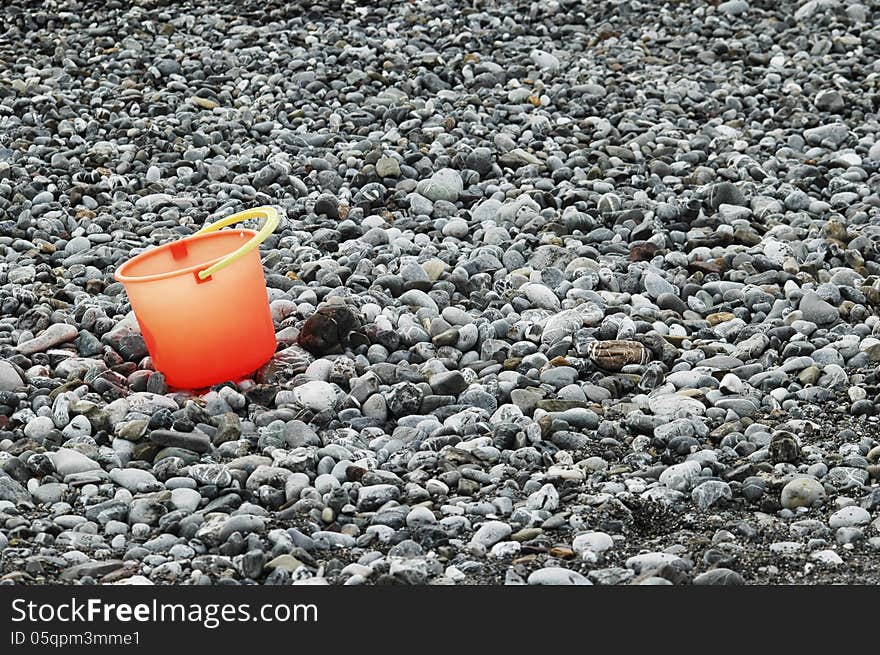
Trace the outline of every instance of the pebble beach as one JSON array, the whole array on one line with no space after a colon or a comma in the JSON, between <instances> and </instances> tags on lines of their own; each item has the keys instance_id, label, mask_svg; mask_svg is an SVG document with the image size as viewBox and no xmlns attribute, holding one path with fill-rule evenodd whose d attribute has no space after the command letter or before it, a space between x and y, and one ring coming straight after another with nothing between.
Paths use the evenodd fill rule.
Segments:
<instances>
[{"instance_id":1,"label":"pebble beach","mask_svg":"<svg viewBox=\"0 0 880 655\"><path fill-rule=\"evenodd\" d=\"M880 584L880 4L872 0L674 2L550 0L343 2L5 0L0 7L0 584L657 585ZM116 268L148 248L183 238L225 216L264 204L279 208L282 223L260 248L278 352L249 376L197 390L173 388L154 366Z\"/></svg>"}]
</instances>

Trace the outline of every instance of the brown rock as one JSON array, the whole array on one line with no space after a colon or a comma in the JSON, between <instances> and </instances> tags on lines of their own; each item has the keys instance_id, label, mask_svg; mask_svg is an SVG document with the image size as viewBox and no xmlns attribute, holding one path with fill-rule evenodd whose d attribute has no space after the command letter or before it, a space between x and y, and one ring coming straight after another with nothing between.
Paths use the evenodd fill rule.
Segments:
<instances>
[{"instance_id":1,"label":"brown rock","mask_svg":"<svg viewBox=\"0 0 880 655\"><path fill-rule=\"evenodd\" d=\"M710 314L706 318L707 322L712 326L714 326L719 324L734 319L735 315L729 312L719 312Z\"/></svg>"},{"instance_id":2,"label":"brown rock","mask_svg":"<svg viewBox=\"0 0 880 655\"><path fill-rule=\"evenodd\" d=\"M688 263L688 269L692 271L697 271L705 273L713 273L717 274L723 272L724 269L718 260L713 260L703 261L697 260L692 262Z\"/></svg>"},{"instance_id":3,"label":"brown rock","mask_svg":"<svg viewBox=\"0 0 880 655\"><path fill-rule=\"evenodd\" d=\"M589 344L587 351L588 357L599 367L607 370L618 371L628 364L646 364L650 358L650 354L647 348L639 342L622 340L612 340L610 341L597 341Z\"/></svg>"},{"instance_id":4,"label":"brown rock","mask_svg":"<svg viewBox=\"0 0 880 655\"><path fill-rule=\"evenodd\" d=\"M834 241L845 247L849 239L848 238L847 228L844 222L839 218L834 218L827 221L823 227L823 235L829 240Z\"/></svg>"},{"instance_id":5,"label":"brown rock","mask_svg":"<svg viewBox=\"0 0 880 655\"><path fill-rule=\"evenodd\" d=\"M319 308L316 313L307 319L298 336L298 342L300 346L315 355L337 354L343 352L345 347L348 343L351 332L358 329L360 325L358 318L351 309L344 305L326 305Z\"/></svg>"},{"instance_id":6,"label":"brown rock","mask_svg":"<svg viewBox=\"0 0 880 655\"><path fill-rule=\"evenodd\" d=\"M641 261L651 261L657 252L658 248L654 243L646 242L641 244L635 245L630 249L630 261L636 262Z\"/></svg>"}]
</instances>

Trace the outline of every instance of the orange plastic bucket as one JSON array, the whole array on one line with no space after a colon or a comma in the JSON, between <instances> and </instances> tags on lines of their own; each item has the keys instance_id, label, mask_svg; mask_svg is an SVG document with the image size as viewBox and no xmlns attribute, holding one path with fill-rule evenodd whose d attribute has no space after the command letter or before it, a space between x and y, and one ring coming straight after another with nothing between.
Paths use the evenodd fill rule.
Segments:
<instances>
[{"instance_id":1,"label":"orange plastic bucket","mask_svg":"<svg viewBox=\"0 0 880 655\"><path fill-rule=\"evenodd\" d=\"M278 212L273 207L260 207L230 216L203 228L194 235L147 251L127 261L116 270L115 278L124 285L155 368L163 373L169 386L180 388L200 388L228 380L236 380L256 370L272 356L276 347L275 335L258 247L278 226ZM218 231L223 227L252 218L266 219L259 232L242 228Z\"/></svg>"}]
</instances>

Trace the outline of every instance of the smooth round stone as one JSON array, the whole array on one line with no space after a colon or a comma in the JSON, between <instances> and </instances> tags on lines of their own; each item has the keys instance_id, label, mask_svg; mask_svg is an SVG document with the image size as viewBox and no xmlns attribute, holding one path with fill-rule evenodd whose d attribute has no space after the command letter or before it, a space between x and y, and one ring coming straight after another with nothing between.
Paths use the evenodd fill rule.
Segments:
<instances>
[{"instance_id":1,"label":"smooth round stone","mask_svg":"<svg viewBox=\"0 0 880 655\"><path fill-rule=\"evenodd\" d=\"M91 243L88 238L81 236L73 237L65 246L64 251L66 255L74 255L85 251L91 248Z\"/></svg>"},{"instance_id":2,"label":"smooth round stone","mask_svg":"<svg viewBox=\"0 0 880 655\"><path fill-rule=\"evenodd\" d=\"M560 60L554 55L549 52L540 49L536 49L531 51L530 58L531 60L538 68L552 72L558 71L561 65Z\"/></svg>"},{"instance_id":3,"label":"smooth round stone","mask_svg":"<svg viewBox=\"0 0 880 655\"><path fill-rule=\"evenodd\" d=\"M522 286L519 290L528 300L533 306L550 310L558 310L560 307L560 300L552 290L543 285L534 283L529 283Z\"/></svg>"},{"instance_id":4,"label":"smooth round stone","mask_svg":"<svg viewBox=\"0 0 880 655\"><path fill-rule=\"evenodd\" d=\"M578 371L572 367L566 366L559 366L547 369L541 373L540 380L542 383L549 384L558 389L574 383L578 378Z\"/></svg>"},{"instance_id":5,"label":"smooth round stone","mask_svg":"<svg viewBox=\"0 0 880 655\"><path fill-rule=\"evenodd\" d=\"M61 501L65 494L66 486L58 483L45 483L40 485L32 491L32 497L37 504L52 505Z\"/></svg>"},{"instance_id":6,"label":"smooth round stone","mask_svg":"<svg viewBox=\"0 0 880 655\"><path fill-rule=\"evenodd\" d=\"M297 387L293 391L297 402L317 412L327 411L333 409L336 404L336 390L335 386L327 382L318 380L313 380Z\"/></svg>"},{"instance_id":7,"label":"smooth round stone","mask_svg":"<svg viewBox=\"0 0 880 655\"><path fill-rule=\"evenodd\" d=\"M129 527L126 523L119 521L112 520L107 522L107 523L104 527L105 534L110 535L123 535L129 533Z\"/></svg>"},{"instance_id":8,"label":"smooth round stone","mask_svg":"<svg viewBox=\"0 0 880 655\"><path fill-rule=\"evenodd\" d=\"M171 490L170 502L174 509L187 511L188 512L193 512L197 510L202 500L201 495L194 489L182 487Z\"/></svg>"},{"instance_id":9,"label":"smooth round stone","mask_svg":"<svg viewBox=\"0 0 880 655\"><path fill-rule=\"evenodd\" d=\"M461 219L452 219L443 226L442 233L443 235L461 239L467 236L470 228L465 220Z\"/></svg>"},{"instance_id":10,"label":"smooth round stone","mask_svg":"<svg viewBox=\"0 0 880 655\"><path fill-rule=\"evenodd\" d=\"M799 507L810 507L825 496L825 491L823 486L816 479L804 477L800 477L792 480L783 487L780 500L783 507L787 509L795 509Z\"/></svg>"},{"instance_id":11,"label":"smooth round stone","mask_svg":"<svg viewBox=\"0 0 880 655\"><path fill-rule=\"evenodd\" d=\"M436 523L436 519L433 512L426 507L418 506L410 510L406 517L406 526L413 529Z\"/></svg>"},{"instance_id":12,"label":"smooth round stone","mask_svg":"<svg viewBox=\"0 0 880 655\"><path fill-rule=\"evenodd\" d=\"M682 314L689 309L686 303L680 299L678 295L674 293L660 293L657 299L657 306L663 309L675 311L677 314Z\"/></svg>"},{"instance_id":13,"label":"smooth round stone","mask_svg":"<svg viewBox=\"0 0 880 655\"><path fill-rule=\"evenodd\" d=\"M265 529L265 522L261 517L247 514L241 514L232 516L224 522L218 536L221 542L226 541L233 533L237 532L243 535L251 533L262 533Z\"/></svg>"},{"instance_id":14,"label":"smooth round stone","mask_svg":"<svg viewBox=\"0 0 880 655\"><path fill-rule=\"evenodd\" d=\"M810 554L810 560L811 560L829 568L833 568L842 565L844 561L837 552L829 549L816 551Z\"/></svg>"},{"instance_id":15,"label":"smooth round stone","mask_svg":"<svg viewBox=\"0 0 880 655\"><path fill-rule=\"evenodd\" d=\"M166 489L172 490L180 488L196 489L197 484L192 478L176 476L168 479L164 482Z\"/></svg>"},{"instance_id":16,"label":"smooth round stone","mask_svg":"<svg viewBox=\"0 0 880 655\"><path fill-rule=\"evenodd\" d=\"M682 492L691 490L695 485L699 479L702 469L698 462L692 461L687 461L682 463L673 465L669 467L660 474L659 481L671 489Z\"/></svg>"},{"instance_id":17,"label":"smooth round stone","mask_svg":"<svg viewBox=\"0 0 880 655\"><path fill-rule=\"evenodd\" d=\"M589 532L576 536L572 542L572 549L576 552L581 553L588 551L599 554L614 548L614 542L609 534L602 532Z\"/></svg>"},{"instance_id":18,"label":"smooth round stone","mask_svg":"<svg viewBox=\"0 0 880 655\"><path fill-rule=\"evenodd\" d=\"M549 567L534 571L529 576L527 581L529 585L562 585L567 586L571 585L588 586L593 585L590 580L578 572L559 567Z\"/></svg>"},{"instance_id":19,"label":"smooth round stone","mask_svg":"<svg viewBox=\"0 0 880 655\"><path fill-rule=\"evenodd\" d=\"M45 439L48 435L55 427L53 420L51 418L43 416L38 416L33 418L25 425L24 430L25 436L31 439L41 440Z\"/></svg>"},{"instance_id":20,"label":"smooth round stone","mask_svg":"<svg viewBox=\"0 0 880 655\"><path fill-rule=\"evenodd\" d=\"M162 486L151 472L138 469L124 469L118 468L110 471L109 476L112 481L118 485L134 493L141 493L155 491L161 488Z\"/></svg>"},{"instance_id":21,"label":"smooth round stone","mask_svg":"<svg viewBox=\"0 0 880 655\"><path fill-rule=\"evenodd\" d=\"M871 514L866 509L856 506L849 506L841 509L835 512L830 516L828 524L830 528L835 529L845 527L850 527L866 525L871 522Z\"/></svg>"},{"instance_id":22,"label":"smooth round stone","mask_svg":"<svg viewBox=\"0 0 880 655\"><path fill-rule=\"evenodd\" d=\"M651 297L656 299L663 295L677 295L677 291L676 287L653 271L649 271L644 278L644 288Z\"/></svg>"},{"instance_id":23,"label":"smooth round stone","mask_svg":"<svg viewBox=\"0 0 880 655\"><path fill-rule=\"evenodd\" d=\"M43 191L35 195L31 201L34 206L39 205L48 204L54 202L54 196L51 192L47 191Z\"/></svg>"},{"instance_id":24,"label":"smooth round stone","mask_svg":"<svg viewBox=\"0 0 880 655\"><path fill-rule=\"evenodd\" d=\"M334 489L340 486L339 480L331 474L326 473L324 474L318 475L314 483L315 488L321 495L329 493Z\"/></svg>"},{"instance_id":25,"label":"smooth round stone","mask_svg":"<svg viewBox=\"0 0 880 655\"><path fill-rule=\"evenodd\" d=\"M357 504L359 510L366 511L376 510L386 503L399 497L399 491L396 486L389 484L376 484L374 485L364 486L358 489L358 497Z\"/></svg>"},{"instance_id":26,"label":"smooth round stone","mask_svg":"<svg viewBox=\"0 0 880 655\"><path fill-rule=\"evenodd\" d=\"M681 557L672 553L662 552L651 552L629 557L624 564L639 574L644 571L649 571L660 568L666 565L670 565L678 567L682 565L683 561Z\"/></svg>"},{"instance_id":27,"label":"smooth round stone","mask_svg":"<svg viewBox=\"0 0 880 655\"><path fill-rule=\"evenodd\" d=\"M693 584L702 586L709 585L741 585L745 584L743 576L737 572L727 568L716 568L698 575L693 579Z\"/></svg>"},{"instance_id":28,"label":"smooth round stone","mask_svg":"<svg viewBox=\"0 0 880 655\"><path fill-rule=\"evenodd\" d=\"M72 418L67 426L61 431L65 438L73 438L77 437L90 436L92 432L91 422L83 415L77 415Z\"/></svg>"},{"instance_id":29,"label":"smooth round stone","mask_svg":"<svg viewBox=\"0 0 880 655\"><path fill-rule=\"evenodd\" d=\"M376 173L381 177L399 177L401 173L400 165L396 159L392 157L381 157L376 163L375 167L376 169Z\"/></svg>"},{"instance_id":30,"label":"smooth round stone","mask_svg":"<svg viewBox=\"0 0 880 655\"><path fill-rule=\"evenodd\" d=\"M426 198L434 202L442 200L452 202L457 200L463 189L463 184L461 176L458 171L448 168L444 168L433 174L430 179L420 181L417 186L416 191Z\"/></svg>"},{"instance_id":31,"label":"smooth round stone","mask_svg":"<svg viewBox=\"0 0 880 655\"><path fill-rule=\"evenodd\" d=\"M509 537L512 531L510 525L501 521L493 520L482 523L471 539L471 543L479 544L487 548Z\"/></svg>"}]
</instances>

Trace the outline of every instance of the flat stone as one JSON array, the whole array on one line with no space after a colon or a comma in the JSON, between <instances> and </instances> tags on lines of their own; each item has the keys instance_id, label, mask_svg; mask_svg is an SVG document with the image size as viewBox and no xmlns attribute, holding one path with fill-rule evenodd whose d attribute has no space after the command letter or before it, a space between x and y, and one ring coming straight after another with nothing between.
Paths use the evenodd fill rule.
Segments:
<instances>
[{"instance_id":1,"label":"flat stone","mask_svg":"<svg viewBox=\"0 0 880 655\"><path fill-rule=\"evenodd\" d=\"M794 509L798 507L809 507L825 496L825 491L823 486L815 479L806 477L799 477L792 480L783 487L780 501L783 507L790 509Z\"/></svg>"},{"instance_id":2,"label":"flat stone","mask_svg":"<svg viewBox=\"0 0 880 655\"><path fill-rule=\"evenodd\" d=\"M55 323L46 328L41 334L16 346L16 351L24 355L31 355L38 352L43 352L53 347L66 342L71 341L78 336L78 331L76 327L72 325L61 323Z\"/></svg>"},{"instance_id":3,"label":"flat stone","mask_svg":"<svg viewBox=\"0 0 880 655\"><path fill-rule=\"evenodd\" d=\"M828 325L833 323L839 319L839 313L838 309L818 296L815 292L808 291L800 301L799 308L804 319L818 325Z\"/></svg>"},{"instance_id":4,"label":"flat stone","mask_svg":"<svg viewBox=\"0 0 880 655\"><path fill-rule=\"evenodd\" d=\"M211 441L207 434L198 431L186 432L182 432L170 430L154 430L150 433L149 440L153 443L164 447L179 448L199 453L211 452Z\"/></svg>"},{"instance_id":5,"label":"flat stone","mask_svg":"<svg viewBox=\"0 0 880 655\"><path fill-rule=\"evenodd\" d=\"M471 539L471 543L476 543L488 548L499 542L508 538L512 532L510 525L504 522L495 520L491 520L482 523Z\"/></svg>"},{"instance_id":6,"label":"flat stone","mask_svg":"<svg viewBox=\"0 0 880 655\"><path fill-rule=\"evenodd\" d=\"M118 468L110 470L109 475L111 480L118 485L127 489L133 493L140 493L157 491L161 486L152 473L148 471L137 469L124 469Z\"/></svg>"},{"instance_id":7,"label":"flat stone","mask_svg":"<svg viewBox=\"0 0 880 655\"><path fill-rule=\"evenodd\" d=\"M871 514L866 509L856 506L847 506L835 512L830 516L828 524L831 529L835 529L843 527L849 527L867 525L871 520Z\"/></svg>"},{"instance_id":8,"label":"flat stone","mask_svg":"<svg viewBox=\"0 0 880 655\"><path fill-rule=\"evenodd\" d=\"M591 586L593 583L586 577L575 571L559 567L549 567L534 571L528 576L528 585L566 585Z\"/></svg>"},{"instance_id":9,"label":"flat stone","mask_svg":"<svg viewBox=\"0 0 880 655\"><path fill-rule=\"evenodd\" d=\"M743 576L737 572L727 568L716 568L698 575L694 579L693 584L702 586L711 585L735 585L737 586L745 584Z\"/></svg>"},{"instance_id":10,"label":"flat stone","mask_svg":"<svg viewBox=\"0 0 880 655\"><path fill-rule=\"evenodd\" d=\"M101 466L97 462L77 451L67 448L59 448L58 450L48 455L57 473L62 476L72 475L97 470L101 470Z\"/></svg>"}]
</instances>

